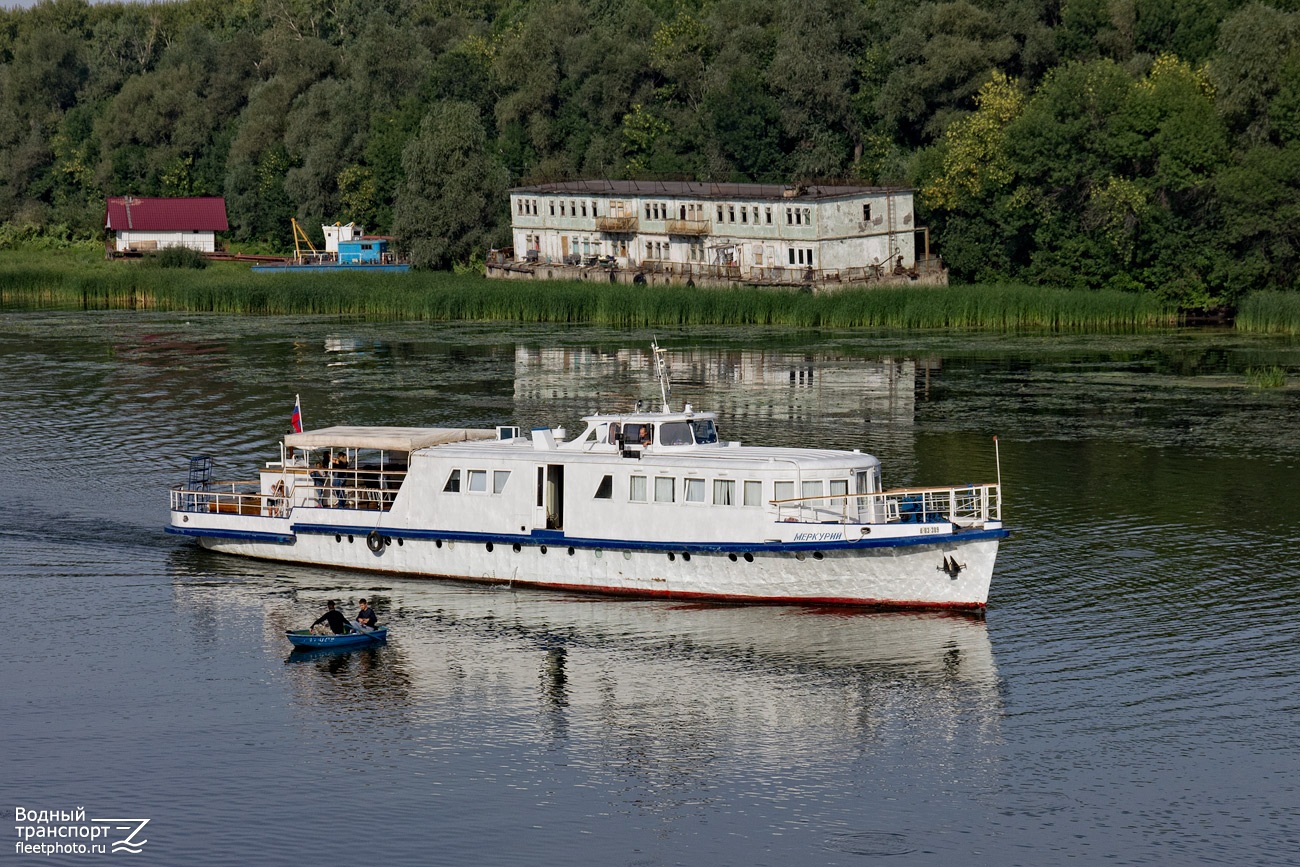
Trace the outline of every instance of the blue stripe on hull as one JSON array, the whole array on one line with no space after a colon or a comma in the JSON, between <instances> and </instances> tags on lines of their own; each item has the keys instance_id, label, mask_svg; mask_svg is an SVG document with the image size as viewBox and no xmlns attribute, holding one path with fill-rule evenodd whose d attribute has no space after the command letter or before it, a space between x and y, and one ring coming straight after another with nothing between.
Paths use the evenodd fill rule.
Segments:
<instances>
[{"instance_id":1,"label":"blue stripe on hull","mask_svg":"<svg viewBox=\"0 0 1300 867\"><path fill-rule=\"evenodd\" d=\"M366 536L372 529L393 539L426 540L505 544L569 546L582 549L611 549L668 552L713 553L801 552L850 550L946 544L1007 538L1010 534L1006 529L966 530L955 534L870 540L781 543L736 543L652 542L632 540L570 537L556 531L538 531L530 535L415 530L379 527L367 528L320 524L294 524L294 532L310 534Z\"/></svg>"},{"instance_id":2,"label":"blue stripe on hull","mask_svg":"<svg viewBox=\"0 0 1300 867\"><path fill-rule=\"evenodd\" d=\"M163 528L166 532L171 534L201 538L226 539L240 541L261 542L291 545L295 543L298 538L293 534L268 533L249 531L243 531L191 528L178 528L170 525Z\"/></svg>"}]
</instances>

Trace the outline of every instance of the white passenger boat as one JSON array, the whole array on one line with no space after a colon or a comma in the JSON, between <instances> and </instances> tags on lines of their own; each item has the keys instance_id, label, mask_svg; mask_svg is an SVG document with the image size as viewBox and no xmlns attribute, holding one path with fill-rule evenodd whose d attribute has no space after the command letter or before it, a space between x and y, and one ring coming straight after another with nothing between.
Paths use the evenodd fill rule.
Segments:
<instances>
[{"instance_id":1,"label":"white passenger boat","mask_svg":"<svg viewBox=\"0 0 1300 867\"><path fill-rule=\"evenodd\" d=\"M999 541L1007 535L1002 522L998 483L882 490L879 461L869 454L814 448L755 447L721 440L713 413L672 409L663 350L654 347L662 401L660 409L592 414L572 440L562 429L498 427L493 430L433 428L333 427L285 435L279 459L262 466L255 481L213 482L210 457L192 458L189 481L170 490L170 532L188 536L214 551L299 563L619 594L754 602L983 608L986 604Z\"/></svg>"}]
</instances>

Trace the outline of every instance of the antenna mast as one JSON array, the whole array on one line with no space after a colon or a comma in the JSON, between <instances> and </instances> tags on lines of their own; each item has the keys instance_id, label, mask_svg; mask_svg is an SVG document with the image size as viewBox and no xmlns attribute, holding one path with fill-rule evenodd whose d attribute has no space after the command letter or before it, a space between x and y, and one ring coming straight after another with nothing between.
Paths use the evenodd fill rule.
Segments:
<instances>
[{"instance_id":1,"label":"antenna mast","mask_svg":"<svg viewBox=\"0 0 1300 867\"><path fill-rule=\"evenodd\" d=\"M658 346L657 339L652 339L652 348L655 366L655 375L660 384L662 401L662 412L670 413L669 401L671 390L671 386L666 358L666 350Z\"/></svg>"}]
</instances>

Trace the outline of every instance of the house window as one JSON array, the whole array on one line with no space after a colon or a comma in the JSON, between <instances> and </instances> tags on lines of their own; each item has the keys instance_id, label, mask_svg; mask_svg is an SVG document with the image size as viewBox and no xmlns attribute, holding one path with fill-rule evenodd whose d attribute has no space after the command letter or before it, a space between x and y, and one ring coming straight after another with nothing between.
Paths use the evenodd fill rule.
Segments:
<instances>
[{"instance_id":1,"label":"house window","mask_svg":"<svg viewBox=\"0 0 1300 867\"><path fill-rule=\"evenodd\" d=\"M803 218L804 224L810 226L813 224L811 218L811 213L810 209L805 208L803 211Z\"/></svg>"},{"instance_id":2,"label":"house window","mask_svg":"<svg viewBox=\"0 0 1300 867\"><path fill-rule=\"evenodd\" d=\"M587 205L585 201L581 205L581 214L584 218L587 216Z\"/></svg>"},{"instance_id":3,"label":"house window","mask_svg":"<svg viewBox=\"0 0 1300 867\"><path fill-rule=\"evenodd\" d=\"M645 219L649 220L651 217L651 206L648 202L645 205Z\"/></svg>"},{"instance_id":4,"label":"house window","mask_svg":"<svg viewBox=\"0 0 1300 867\"><path fill-rule=\"evenodd\" d=\"M597 499L612 499L612 475L605 475L600 482L594 496Z\"/></svg>"},{"instance_id":5,"label":"house window","mask_svg":"<svg viewBox=\"0 0 1300 867\"><path fill-rule=\"evenodd\" d=\"M793 224L793 208L786 208L786 220L788 226Z\"/></svg>"},{"instance_id":6,"label":"house window","mask_svg":"<svg viewBox=\"0 0 1300 867\"><path fill-rule=\"evenodd\" d=\"M743 225L748 223L748 209L742 206L741 211L741 221Z\"/></svg>"},{"instance_id":7,"label":"house window","mask_svg":"<svg viewBox=\"0 0 1300 867\"><path fill-rule=\"evenodd\" d=\"M562 200L560 203L560 216L566 216L565 204Z\"/></svg>"},{"instance_id":8,"label":"house window","mask_svg":"<svg viewBox=\"0 0 1300 867\"><path fill-rule=\"evenodd\" d=\"M467 474L467 489L471 492L485 493L487 489L487 472L484 470L470 470Z\"/></svg>"},{"instance_id":9,"label":"house window","mask_svg":"<svg viewBox=\"0 0 1300 867\"><path fill-rule=\"evenodd\" d=\"M768 225L772 224L772 208L768 205L765 209L765 220Z\"/></svg>"},{"instance_id":10,"label":"house window","mask_svg":"<svg viewBox=\"0 0 1300 867\"><path fill-rule=\"evenodd\" d=\"M788 250L789 262L790 266L795 264L795 251L793 247Z\"/></svg>"},{"instance_id":11,"label":"house window","mask_svg":"<svg viewBox=\"0 0 1300 867\"><path fill-rule=\"evenodd\" d=\"M802 209L796 208L794 212L795 225L802 225Z\"/></svg>"},{"instance_id":12,"label":"house window","mask_svg":"<svg viewBox=\"0 0 1300 867\"><path fill-rule=\"evenodd\" d=\"M502 493L508 480L510 475L510 471L496 470L493 474L493 493L498 494Z\"/></svg>"},{"instance_id":13,"label":"house window","mask_svg":"<svg viewBox=\"0 0 1300 867\"><path fill-rule=\"evenodd\" d=\"M459 468L452 470L444 487L443 492L456 493L460 492L461 477Z\"/></svg>"},{"instance_id":14,"label":"house window","mask_svg":"<svg viewBox=\"0 0 1300 867\"><path fill-rule=\"evenodd\" d=\"M675 502L675 478L671 477L656 477L654 487L654 498L656 502Z\"/></svg>"},{"instance_id":15,"label":"house window","mask_svg":"<svg viewBox=\"0 0 1300 867\"><path fill-rule=\"evenodd\" d=\"M735 482L731 480L714 480L713 487L713 501L715 505L719 505L730 506L735 504Z\"/></svg>"},{"instance_id":16,"label":"house window","mask_svg":"<svg viewBox=\"0 0 1300 867\"><path fill-rule=\"evenodd\" d=\"M630 477L629 492L629 500L633 502L646 502L647 498L647 477L634 475Z\"/></svg>"},{"instance_id":17,"label":"house window","mask_svg":"<svg viewBox=\"0 0 1300 867\"><path fill-rule=\"evenodd\" d=\"M556 211L555 206L555 202L551 201L549 204L550 215L555 217Z\"/></svg>"},{"instance_id":18,"label":"house window","mask_svg":"<svg viewBox=\"0 0 1300 867\"><path fill-rule=\"evenodd\" d=\"M762 483L758 481L745 480L743 489L744 495L743 505L748 506L762 506Z\"/></svg>"},{"instance_id":19,"label":"house window","mask_svg":"<svg viewBox=\"0 0 1300 867\"><path fill-rule=\"evenodd\" d=\"M724 218L724 211L723 207L720 203L717 207L717 222L721 223Z\"/></svg>"},{"instance_id":20,"label":"house window","mask_svg":"<svg viewBox=\"0 0 1300 867\"><path fill-rule=\"evenodd\" d=\"M809 267L813 265L813 250L809 247L806 251L806 263Z\"/></svg>"},{"instance_id":21,"label":"house window","mask_svg":"<svg viewBox=\"0 0 1300 867\"><path fill-rule=\"evenodd\" d=\"M728 205L728 222L734 223L736 219L735 214L735 205Z\"/></svg>"},{"instance_id":22,"label":"house window","mask_svg":"<svg viewBox=\"0 0 1300 867\"><path fill-rule=\"evenodd\" d=\"M863 221L868 223L871 219L871 207L870 202L862 205L863 215Z\"/></svg>"}]
</instances>

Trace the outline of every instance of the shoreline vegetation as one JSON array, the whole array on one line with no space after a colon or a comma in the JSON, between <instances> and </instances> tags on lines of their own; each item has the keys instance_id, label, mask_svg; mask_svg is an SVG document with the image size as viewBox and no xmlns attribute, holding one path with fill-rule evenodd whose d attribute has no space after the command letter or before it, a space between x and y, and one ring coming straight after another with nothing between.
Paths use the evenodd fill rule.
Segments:
<instances>
[{"instance_id":1,"label":"shoreline vegetation","mask_svg":"<svg viewBox=\"0 0 1300 867\"><path fill-rule=\"evenodd\" d=\"M823 294L768 288L700 289L681 286L653 287L577 282L493 281L476 274L424 270L405 274L255 274L243 263L214 262L204 269L156 267L151 261L106 261L97 250L34 251L9 249L0 260L0 309L131 309L259 315L317 314L361 317L374 320L495 321L605 325L613 327L720 325L844 328L871 327L904 329L965 328L998 331L1033 330L1131 332L1187 325L1186 312L1146 294L999 284L847 289ZM1263 291L1245 297L1234 322L1238 332L1300 335L1300 294Z\"/></svg>"}]
</instances>

